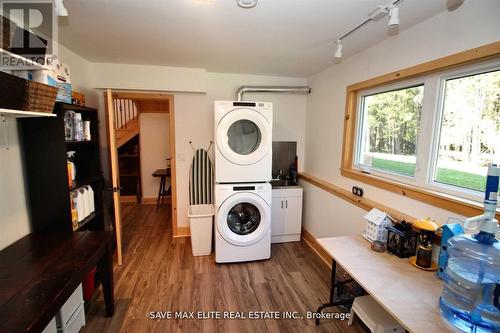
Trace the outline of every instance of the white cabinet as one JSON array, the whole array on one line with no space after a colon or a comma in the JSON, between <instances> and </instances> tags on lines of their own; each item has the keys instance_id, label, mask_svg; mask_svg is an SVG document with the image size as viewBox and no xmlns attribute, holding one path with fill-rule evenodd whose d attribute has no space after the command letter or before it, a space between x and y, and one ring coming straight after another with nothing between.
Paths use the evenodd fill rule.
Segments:
<instances>
[{"instance_id":1,"label":"white cabinet","mask_svg":"<svg viewBox=\"0 0 500 333\"><path fill-rule=\"evenodd\" d=\"M284 229L283 221L284 217L283 206L284 205L283 198L279 197L274 197L274 195L272 199L271 214L271 234L274 238L275 235L283 235ZM274 194L274 189L273 192Z\"/></svg>"},{"instance_id":2,"label":"white cabinet","mask_svg":"<svg viewBox=\"0 0 500 333\"><path fill-rule=\"evenodd\" d=\"M80 284L70 297L69 297L56 316L57 332L60 333L78 333L83 326L85 326L85 316L83 294L82 284Z\"/></svg>"},{"instance_id":3,"label":"white cabinet","mask_svg":"<svg viewBox=\"0 0 500 333\"><path fill-rule=\"evenodd\" d=\"M299 186L291 186L293 187L273 188L272 193L271 222L271 242L275 243L296 241L300 241L302 216L302 207L303 189Z\"/></svg>"},{"instance_id":4,"label":"white cabinet","mask_svg":"<svg viewBox=\"0 0 500 333\"><path fill-rule=\"evenodd\" d=\"M43 333L58 333L57 330L57 328L56 321L55 316L42 332Z\"/></svg>"}]
</instances>

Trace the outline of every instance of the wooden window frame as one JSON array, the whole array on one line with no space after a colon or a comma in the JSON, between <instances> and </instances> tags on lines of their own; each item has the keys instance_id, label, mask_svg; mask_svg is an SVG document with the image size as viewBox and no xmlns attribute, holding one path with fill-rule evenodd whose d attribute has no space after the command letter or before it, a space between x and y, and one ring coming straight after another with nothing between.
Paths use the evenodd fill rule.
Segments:
<instances>
[{"instance_id":1,"label":"wooden window frame","mask_svg":"<svg viewBox=\"0 0 500 333\"><path fill-rule=\"evenodd\" d=\"M473 216L483 213L482 203L448 194L399 182L363 172L354 168L354 156L356 144L356 136L358 97L361 91L399 82L454 68L500 57L500 42L496 42L448 56L414 66L347 86L344 125L344 132L341 167L341 175L386 190L447 210L466 216ZM500 210L497 209L496 217L500 220Z\"/></svg>"}]
</instances>

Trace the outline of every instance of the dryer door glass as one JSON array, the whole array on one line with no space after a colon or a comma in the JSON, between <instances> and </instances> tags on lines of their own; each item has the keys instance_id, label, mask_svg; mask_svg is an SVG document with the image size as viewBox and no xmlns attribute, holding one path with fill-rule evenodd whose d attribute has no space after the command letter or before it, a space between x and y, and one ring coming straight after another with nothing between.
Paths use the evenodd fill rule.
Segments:
<instances>
[{"instance_id":1,"label":"dryer door glass","mask_svg":"<svg viewBox=\"0 0 500 333\"><path fill-rule=\"evenodd\" d=\"M244 118L233 123L229 128L227 133L228 137L228 144L231 149L235 152L241 155L247 155L252 153L259 148L261 141L261 132L258 126L253 122Z\"/></svg>"},{"instance_id":2,"label":"dryer door glass","mask_svg":"<svg viewBox=\"0 0 500 333\"><path fill-rule=\"evenodd\" d=\"M236 205L231 208L227 216L227 224L231 231L239 235L246 235L251 233L257 229L260 223L261 219L261 215L259 210L257 207L250 203L243 202Z\"/></svg>"}]
</instances>

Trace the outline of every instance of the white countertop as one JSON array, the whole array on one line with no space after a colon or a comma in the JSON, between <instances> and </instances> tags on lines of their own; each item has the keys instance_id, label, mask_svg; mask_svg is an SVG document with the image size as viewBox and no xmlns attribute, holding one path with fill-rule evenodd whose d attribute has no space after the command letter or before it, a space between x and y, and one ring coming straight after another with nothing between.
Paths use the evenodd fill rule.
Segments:
<instances>
[{"instance_id":1,"label":"white countertop","mask_svg":"<svg viewBox=\"0 0 500 333\"><path fill-rule=\"evenodd\" d=\"M284 186L286 185L280 186L272 186L272 189L297 189L297 188L301 189L303 188L302 185L298 184L294 185L288 185Z\"/></svg>"},{"instance_id":2,"label":"white countertop","mask_svg":"<svg viewBox=\"0 0 500 333\"><path fill-rule=\"evenodd\" d=\"M407 259L402 259L388 253L378 253L370 250L370 243L360 236L347 236L318 239L318 243L335 259L337 263L344 268L351 277L355 280L409 332L460 332L447 323L441 315L438 302L442 291L442 281L437 278L434 272L423 271L411 265Z\"/></svg>"}]
</instances>

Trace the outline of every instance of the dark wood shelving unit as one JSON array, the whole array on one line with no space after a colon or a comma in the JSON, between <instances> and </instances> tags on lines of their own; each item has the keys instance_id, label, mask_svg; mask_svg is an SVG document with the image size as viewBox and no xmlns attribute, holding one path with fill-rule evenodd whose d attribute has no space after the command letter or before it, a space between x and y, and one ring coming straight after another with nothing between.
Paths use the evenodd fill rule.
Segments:
<instances>
[{"instance_id":1,"label":"dark wood shelving unit","mask_svg":"<svg viewBox=\"0 0 500 333\"><path fill-rule=\"evenodd\" d=\"M122 188L120 192L122 196L135 196L138 203L140 203L142 196L140 154L140 135L138 134L118 149L118 154L120 178L120 184Z\"/></svg>"},{"instance_id":2,"label":"dark wood shelving unit","mask_svg":"<svg viewBox=\"0 0 500 333\"><path fill-rule=\"evenodd\" d=\"M100 209L99 211L95 211L88 216L80 222L78 224L78 230L82 230L84 226L92 222L97 218L102 217L102 212Z\"/></svg>"},{"instance_id":3,"label":"dark wood shelving unit","mask_svg":"<svg viewBox=\"0 0 500 333\"><path fill-rule=\"evenodd\" d=\"M92 186L97 183L101 181L101 177L97 177L93 176L95 177L89 177L82 179L78 180L78 179L73 182L72 186L69 187L71 191L79 188L83 186L89 185Z\"/></svg>"},{"instance_id":4,"label":"dark wood shelving unit","mask_svg":"<svg viewBox=\"0 0 500 333\"><path fill-rule=\"evenodd\" d=\"M68 146L77 145L92 145L98 144L98 141L92 140L88 140L90 141L66 141L66 145Z\"/></svg>"},{"instance_id":5,"label":"dark wood shelving unit","mask_svg":"<svg viewBox=\"0 0 500 333\"><path fill-rule=\"evenodd\" d=\"M26 118L18 120L22 148L29 200L29 208L34 232L53 231L72 231L71 206L70 192L86 185L90 185L94 192L94 201L95 211L78 224L78 230L105 230L103 207L103 180L101 168L99 146L98 114L96 109L56 102L53 113L58 116L51 118ZM68 109L82 114L82 120L91 120L91 141L65 141L64 114ZM67 151L75 151L76 181L70 186L68 181L67 164Z\"/></svg>"}]
</instances>

